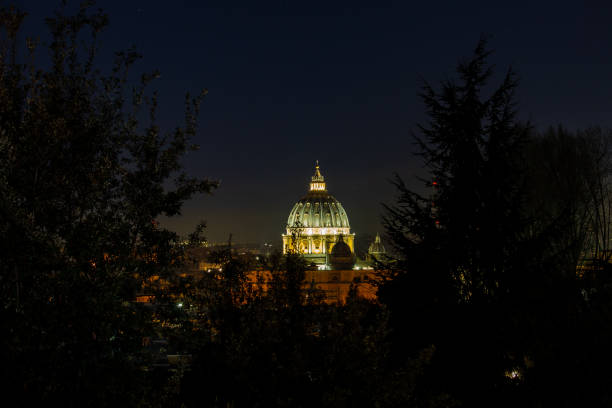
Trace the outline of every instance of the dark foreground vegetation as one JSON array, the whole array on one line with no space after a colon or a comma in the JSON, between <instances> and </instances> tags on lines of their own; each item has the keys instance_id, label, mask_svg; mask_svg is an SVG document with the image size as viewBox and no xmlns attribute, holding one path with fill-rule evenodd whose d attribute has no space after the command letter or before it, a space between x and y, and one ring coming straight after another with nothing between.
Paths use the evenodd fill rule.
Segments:
<instances>
[{"instance_id":1,"label":"dark foreground vegetation","mask_svg":"<svg viewBox=\"0 0 612 408\"><path fill-rule=\"evenodd\" d=\"M215 181L194 179L183 172L181 160L191 149L201 97L186 97L185 124L166 134L156 125L156 96L147 87L157 74L143 74L138 85L128 73L139 57L133 50L117 54L115 68L108 74L99 73L95 60L96 35L107 23L105 14L84 7L75 15L57 15L47 21L54 39L47 47L51 57L49 65L35 63L45 48L18 31L24 15L14 8L0 10L0 346L3 398L20 406L206 406L213 407L290 406L379 407L524 406L528 407L605 406L612 404L612 300L610 272L610 132L597 128L571 132L560 127L541 133L516 119L516 77L511 70L494 86L485 41L480 41L472 56L457 67L457 79L423 87L422 99L430 119L414 135L430 175L418 194L397 177L398 202L386 207L385 225L395 255L381 261L378 302L361 300L354 290L344 305L327 305L316 290L300 290L306 266L297 255L275 255L263 261L273 275L266 291L247 284L247 272L256 266L225 251L217 254L221 269L193 280L177 273L188 260L185 249L200 242L201 225L184 246L175 234L160 227L155 219L178 214L185 199L216 189ZM150 305L133 301L142 290L155 295ZM168 354L179 356L172 365L159 358Z\"/></svg>"}]
</instances>

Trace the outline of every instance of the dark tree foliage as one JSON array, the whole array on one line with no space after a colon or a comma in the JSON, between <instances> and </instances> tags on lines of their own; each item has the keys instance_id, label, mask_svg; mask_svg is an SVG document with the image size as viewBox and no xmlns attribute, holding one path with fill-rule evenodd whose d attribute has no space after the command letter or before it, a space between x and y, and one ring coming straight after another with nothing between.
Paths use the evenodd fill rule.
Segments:
<instances>
[{"instance_id":1,"label":"dark tree foliage","mask_svg":"<svg viewBox=\"0 0 612 408\"><path fill-rule=\"evenodd\" d=\"M438 91L426 83L421 95L430 119L428 123L420 125L416 139L431 179L423 181L430 194L424 195L409 190L399 177L394 180L400 196L395 205L386 207L385 226L400 258L386 266L390 270L384 277L389 280L380 290L381 300L390 306L396 334L397 354L409 353L431 344L435 345L437 365L432 368L432 388L441 387L465 403L490 400L509 384L503 373L513 366L513 353L504 346L512 331L507 322L512 318L501 307L514 289L525 283L523 264L527 261L519 254L525 224L521 214L523 196L522 189L521 152L530 129L516 120L514 93L518 82L510 69L498 87L485 96L493 71L487 62L486 40L481 40L470 59L457 66L458 81L444 81Z\"/></svg>"},{"instance_id":2,"label":"dark tree foliage","mask_svg":"<svg viewBox=\"0 0 612 408\"><path fill-rule=\"evenodd\" d=\"M606 343L611 339L609 263L610 198L609 191L610 157L607 134L596 128L574 134L561 128L536 136L529 127L517 121L513 94L518 84L510 69L499 86L484 97L493 72L487 61L486 41L480 40L471 59L458 65L458 81L443 81L438 91L426 83L422 97L431 121L419 127L418 144L431 178L423 181L428 196L409 190L398 176L394 181L400 195L396 204L386 207L385 224L398 256L387 264L379 294L381 301L390 307L394 354L400 360L431 344L436 351L423 379L419 380L419 393L446 392L465 406L606 406L610 404L609 376L604 369L612 359Z\"/></svg>"},{"instance_id":3,"label":"dark tree foliage","mask_svg":"<svg viewBox=\"0 0 612 408\"><path fill-rule=\"evenodd\" d=\"M163 335L178 345L181 353L191 356L190 362L179 375L176 389L166 393L171 406L250 407L254 406L337 407L373 406L388 407L423 404L431 407L448 406L450 400L445 394L420 396L415 388L419 377L430 360L433 351L428 348L403 364L392 364L389 351L388 312L378 303L358 298L356 286L352 288L346 302L330 304L325 301L324 293L313 284L305 282L306 261L297 253L275 254L259 262L254 258L233 255L230 243L225 249L211 255L209 260L218 266L187 280L183 286L173 286L182 306L180 310L169 302L169 310L157 309L156 318L166 327L173 327Z\"/></svg>"},{"instance_id":4,"label":"dark tree foliage","mask_svg":"<svg viewBox=\"0 0 612 408\"><path fill-rule=\"evenodd\" d=\"M523 316L526 335L522 346L529 358L531 368L525 372L523 387L532 405L541 404L553 406L607 406L611 400L609 386L611 377L605 368L612 362L612 355L607 345L612 337L610 308L612 299L610 257L610 175L611 153L609 147L610 133L597 128L573 132L560 127L549 129L531 140L526 150L528 198L525 211L530 217L529 235L539 244L532 280L532 306Z\"/></svg>"},{"instance_id":5,"label":"dark tree foliage","mask_svg":"<svg viewBox=\"0 0 612 408\"><path fill-rule=\"evenodd\" d=\"M390 360L386 309L375 303L359 298L355 289L344 304L326 304L318 289L303 289L304 261L298 254L272 254L260 279L248 278L247 273L254 265L234 257L227 250L218 260L223 266L220 272L212 271L197 282L187 297L192 308L186 313L194 323L193 340L186 351L193 356L193 361L186 371L174 400L177 406L248 406L337 407L376 406L385 407L404 406L418 403L415 383L430 359L431 351L427 350L400 367L392 367ZM444 406L448 399L442 395L427 401L432 406Z\"/></svg>"},{"instance_id":6,"label":"dark tree foliage","mask_svg":"<svg viewBox=\"0 0 612 408\"><path fill-rule=\"evenodd\" d=\"M531 219L531 230L533 235L541 235L543 230L552 226L557 226L556 238L551 240L550 255L561 259L570 269L567 273L574 274L575 265L588 260L596 260L605 265L610 261L610 198L610 176L612 168L612 158L610 152L611 133L598 128L591 128L574 132L560 126L556 128L550 128L530 141L526 149L528 178L527 185L529 193L527 205L527 212Z\"/></svg>"},{"instance_id":7,"label":"dark tree foliage","mask_svg":"<svg viewBox=\"0 0 612 408\"><path fill-rule=\"evenodd\" d=\"M144 279L171 271L179 254L176 234L159 227L156 217L177 215L184 201L197 193L211 191L215 183L190 177L182 171L181 158L192 148L188 142L196 133L196 119L201 97L187 98L185 125L165 134L156 124L156 96L145 91L155 74L144 74L139 85L130 85L128 73L139 57L134 51L118 53L112 73L105 75L96 70L96 37L107 24L107 15L83 5L75 15L65 15L62 10L46 21L52 37L50 44L41 46L18 30L26 14L12 8L0 10L0 271L1 315L0 348L4 386L10 391L3 398L15 397L23 405L106 406L135 405L154 389L141 366L147 362L141 351L141 338L150 332L150 314L131 302ZM37 66L37 57L48 50L51 63Z\"/></svg>"}]
</instances>

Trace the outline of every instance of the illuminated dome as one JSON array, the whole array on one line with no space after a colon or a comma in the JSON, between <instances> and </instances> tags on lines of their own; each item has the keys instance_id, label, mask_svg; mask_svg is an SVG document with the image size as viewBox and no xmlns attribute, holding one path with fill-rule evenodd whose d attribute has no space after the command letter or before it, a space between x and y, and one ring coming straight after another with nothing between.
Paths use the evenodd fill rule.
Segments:
<instances>
[{"instance_id":1,"label":"illuminated dome","mask_svg":"<svg viewBox=\"0 0 612 408\"><path fill-rule=\"evenodd\" d=\"M377 233L376 237L374 242L369 246L368 253L372 255L377 255L383 254L387 253L381 241L379 234Z\"/></svg>"},{"instance_id":2,"label":"illuminated dome","mask_svg":"<svg viewBox=\"0 0 612 408\"><path fill-rule=\"evenodd\" d=\"M338 200L328 193L324 179L317 164L315 168L315 175L311 177L310 189L308 193L296 203L290 213L287 223L288 233L295 228L305 228L307 234L349 234L350 226L346 212Z\"/></svg>"},{"instance_id":3,"label":"illuminated dome","mask_svg":"<svg viewBox=\"0 0 612 408\"><path fill-rule=\"evenodd\" d=\"M289 216L287 224L289 228L294 228L298 227L318 229L319 228L329 228L338 229L337 233L348 233L350 226L346 212L338 200L328 193L324 180L317 165L315 169L315 174L312 178L309 192L295 204Z\"/></svg>"},{"instance_id":4,"label":"illuminated dome","mask_svg":"<svg viewBox=\"0 0 612 408\"><path fill-rule=\"evenodd\" d=\"M344 236L344 243L354 254L354 234L350 234L350 226L347 214L340 202L331 195L327 190L324 178L321 174L318 161L315 167L315 173L311 178L310 188L306 195L299 200L293 207L288 217L286 234L283 234L283 249L285 253L292 250L303 254L314 263L327 263L327 256L338 241L338 237Z\"/></svg>"},{"instance_id":5,"label":"illuminated dome","mask_svg":"<svg viewBox=\"0 0 612 408\"><path fill-rule=\"evenodd\" d=\"M297 202L290 213L287 224L291 228L299 227L330 228L339 228L348 230L350 228L348 218L345 211L340 202L326 192L311 192Z\"/></svg>"},{"instance_id":6,"label":"illuminated dome","mask_svg":"<svg viewBox=\"0 0 612 408\"><path fill-rule=\"evenodd\" d=\"M366 262L371 266L375 267L377 266L377 262L381 262L385 259L386 251L384 246L381 241L380 235L377 233L375 240L370 244L366 258Z\"/></svg>"}]
</instances>

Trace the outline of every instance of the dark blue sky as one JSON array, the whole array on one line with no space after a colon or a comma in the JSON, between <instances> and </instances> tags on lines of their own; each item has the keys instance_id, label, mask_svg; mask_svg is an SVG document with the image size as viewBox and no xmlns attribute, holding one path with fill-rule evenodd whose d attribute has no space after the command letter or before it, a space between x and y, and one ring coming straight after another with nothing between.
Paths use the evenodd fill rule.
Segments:
<instances>
[{"instance_id":1,"label":"dark blue sky","mask_svg":"<svg viewBox=\"0 0 612 408\"><path fill-rule=\"evenodd\" d=\"M144 72L157 68L163 73L156 85L160 92L160 123L170 130L182 120L184 94L206 87L210 92L203 106L198 141L202 150L189 156L185 164L192 173L222 180L221 188L212 196L199 197L186 204L183 216L164 223L184 234L200 219L208 220L208 237L215 241L225 240L231 231L238 242L278 242L291 207L306 191L315 160L319 160L330 191L343 203L355 233L365 235L380 230L381 202L392 202L395 193L387 181L395 170L410 181L421 167L412 154L411 132L424 117L423 107L417 95L422 78L432 83L451 77L458 59L470 55L481 33L491 34L490 46L499 75L512 65L522 78L518 96L520 115L540 128L561 123L572 129L594 125L612 127L612 6L604 2L515 1L511 2L428 1L318 2L281 1L277 2L133 1L98 1L110 17L110 25L102 37L101 62L114 51L134 45L145 56L137 68ZM30 14L25 29L42 36L42 19L51 14L58 1L15 1Z\"/></svg>"}]
</instances>

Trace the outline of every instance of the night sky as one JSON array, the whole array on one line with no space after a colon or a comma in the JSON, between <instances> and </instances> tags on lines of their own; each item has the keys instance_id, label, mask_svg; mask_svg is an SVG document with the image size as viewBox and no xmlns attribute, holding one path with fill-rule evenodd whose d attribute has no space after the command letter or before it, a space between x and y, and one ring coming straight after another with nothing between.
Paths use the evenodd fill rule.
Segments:
<instances>
[{"instance_id":1,"label":"night sky","mask_svg":"<svg viewBox=\"0 0 612 408\"><path fill-rule=\"evenodd\" d=\"M209 240L222 242L233 232L235 242L279 242L291 207L305 193L317 159L329 189L347 211L353 232L362 237L380 231L381 202L392 202L395 193L388 180L395 171L410 182L422 167L413 156L411 133L424 118L424 109L417 94L424 79L434 84L452 76L457 61L470 55L481 33L488 33L499 78L511 64L521 77L518 98L521 117L540 129L561 123L572 129L595 125L612 127L612 6L603 2L435 2L312 2L298 1L249 3L190 1L126 1L98 1L110 17L110 25L102 36L101 68L114 51L135 45L145 58L135 67L142 72L158 68L162 75L155 85L161 96L160 124L169 130L182 121L184 94L206 88L210 91L203 105L198 140L202 150L189 155L185 163L191 174L221 180L221 187L211 196L201 196L186 204L182 217L163 221L165 225L185 235L199 219L207 219ZM50 15L59 1L13 1L30 14L25 27L28 33L44 37L43 18Z\"/></svg>"}]
</instances>

